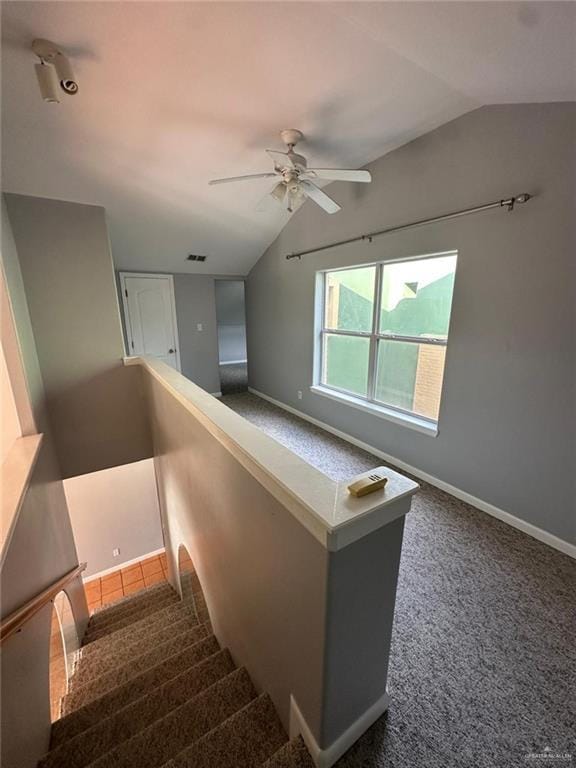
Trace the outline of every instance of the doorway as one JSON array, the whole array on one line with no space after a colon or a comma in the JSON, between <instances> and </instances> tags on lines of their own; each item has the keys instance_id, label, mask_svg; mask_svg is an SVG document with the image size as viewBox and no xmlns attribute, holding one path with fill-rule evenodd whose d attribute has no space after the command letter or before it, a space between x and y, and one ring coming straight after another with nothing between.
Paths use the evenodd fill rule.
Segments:
<instances>
[{"instance_id":1,"label":"doorway","mask_svg":"<svg viewBox=\"0 0 576 768\"><path fill-rule=\"evenodd\" d=\"M248 391L247 357L245 309L245 291L244 280L233 280L219 279L215 281L220 387L221 395L235 394Z\"/></svg>"},{"instance_id":2,"label":"doorway","mask_svg":"<svg viewBox=\"0 0 576 768\"><path fill-rule=\"evenodd\" d=\"M173 279L172 275L121 272L120 278L128 352L132 355L147 355L161 360L179 371L181 370L176 317Z\"/></svg>"}]
</instances>

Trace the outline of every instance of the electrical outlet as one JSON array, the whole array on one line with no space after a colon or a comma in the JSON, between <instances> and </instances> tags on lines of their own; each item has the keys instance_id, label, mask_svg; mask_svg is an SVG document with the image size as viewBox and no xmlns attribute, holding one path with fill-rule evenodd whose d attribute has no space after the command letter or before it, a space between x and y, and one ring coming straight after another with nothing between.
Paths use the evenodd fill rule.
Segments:
<instances>
[{"instance_id":1,"label":"electrical outlet","mask_svg":"<svg viewBox=\"0 0 576 768\"><path fill-rule=\"evenodd\" d=\"M119 548L115 548L113 551L113 557L118 557L120 554L120 550Z\"/></svg>"},{"instance_id":2,"label":"electrical outlet","mask_svg":"<svg viewBox=\"0 0 576 768\"><path fill-rule=\"evenodd\" d=\"M302 400L302 391L298 390L297 392L297 396L298 400Z\"/></svg>"},{"instance_id":3,"label":"electrical outlet","mask_svg":"<svg viewBox=\"0 0 576 768\"><path fill-rule=\"evenodd\" d=\"M203 324L201 323L197 323L197 329L198 331L202 331L203 329Z\"/></svg>"}]
</instances>

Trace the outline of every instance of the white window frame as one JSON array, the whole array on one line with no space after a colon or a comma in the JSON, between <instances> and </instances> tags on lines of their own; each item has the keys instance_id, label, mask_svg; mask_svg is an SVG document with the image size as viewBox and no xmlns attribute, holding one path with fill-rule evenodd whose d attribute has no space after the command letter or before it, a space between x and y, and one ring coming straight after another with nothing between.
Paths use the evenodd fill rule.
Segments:
<instances>
[{"instance_id":1,"label":"white window frame","mask_svg":"<svg viewBox=\"0 0 576 768\"><path fill-rule=\"evenodd\" d=\"M458 256L456 249L437 253L413 256L345 267L334 267L316 272L316 296L315 351L313 383L310 389L313 393L325 396L358 409L434 436L438 435L438 421L405 409L377 400L375 396L378 353L378 345L380 341L395 341L403 343L427 344L447 347L448 339L433 337L419 337L397 334L387 334L379 332L382 278L384 269L387 265L400 262L416 261L447 256ZM337 272L375 267L374 296L371 332L336 330L326 327L325 319L327 294L327 274ZM362 396L323 382L324 370L325 339L327 335L336 335L369 339L369 353L367 395Z\"/></svg>"}]
</instances>

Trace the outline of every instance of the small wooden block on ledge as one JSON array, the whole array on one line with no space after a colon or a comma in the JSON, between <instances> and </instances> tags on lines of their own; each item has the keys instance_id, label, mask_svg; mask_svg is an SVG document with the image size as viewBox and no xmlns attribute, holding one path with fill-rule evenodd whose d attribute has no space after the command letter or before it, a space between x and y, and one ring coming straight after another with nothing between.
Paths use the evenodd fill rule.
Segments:
<instances>
[{"instance_id":1,"label":"small wooden block on ledge","mask_svg":"<svg viewBox=\"0 0 576 768\"><path fill-rule=\"evenodd\" d=\"M379 467L378 469L373 471L357 480L352 482L348 487L348 490L351 495L355 497L361 497L376 491L383 489L387 482L387 476L386 478Z\"/></svg>"}]
</instances>

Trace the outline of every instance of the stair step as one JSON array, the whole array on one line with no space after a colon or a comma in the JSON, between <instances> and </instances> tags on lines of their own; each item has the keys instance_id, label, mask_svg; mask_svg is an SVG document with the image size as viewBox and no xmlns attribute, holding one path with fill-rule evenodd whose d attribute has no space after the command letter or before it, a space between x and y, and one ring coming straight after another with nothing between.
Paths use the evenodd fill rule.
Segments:
<instances>
[{"instance_id":1,"label":"stair step","mask_svg":"<svg viewBox=\"0 0 576 768\"><path fill-rule=\"evenodd\" d=\"M94 653L84 656L84 651L90 649L92 645L80 649L74 673L69 682L69 692L75 691L79 688L88 685L93 681L135 664L142 670L141 664L148 655L157 652L159 647L166 647L166 644L198 629L198 639L213 633L208 630L208 625L200 625L190 611L184 608L170 621L166 621L135 633L125 632L113 645L107 644L99 649L100 653Z\"/></svg>"},{"instance_id":2,"label":"stair step","mask_svg":"<svg viewBox=\"0 0 576 768\"><path fill-rule=\"evenodd\" d=\"M164 583L158 588L147 588L133 594L126 596L115 602L105 606L91 615L87 628L88 632L104 629L121 618L145 610L147 606L156 604L165 600L177 598L177 594L169 584Z\"/></svg>"},{"instance_id":3,"label":"stair step","mask_svg":"<svg viewBox=\"0 0 576 768\"><path fill-rule=\"evenodd\" d=\"M90 768L131 768L136 765L140 768L156 768L209 732L256 698L256 692L246 670L242 668L234 671L198 695L171 712L116 748L90 764Z\"/></svg>"},{"instance_id":4,"label":"stair step","mask_svg":"<svg viewBox=\"0 0 576 768\"><path fill-rule=\"evenodd\" d=\"M119 628L115 631L93 639L87 643L83 639L82 654L87 656L94 652L96 653L104 649L111 649L115 644L118 648L123 642L145 637L190 614L190 607L180 602L176 602L160 609L135 621L130 625Z\"/></svg>"},{"instance_id":5,"label":"stair step","mask_svg":"<svg viewBox=\"0 0 576 768\"><path fill-rule=\"evenodd\" d=\"M113 669L85 683L81 682L74 686L64 698L63 702L64 712L68 713L115 688L122 685L146 670L156 666L166 659L186 648L195 644L207 636L207 631L204 626L198 625L192 629L188 630L140 656L135 657L122 666ZM77 676L72 676L71 684L73 680Z\"/></svg>"},{"instance_id":6,"label":"stair step","mask_svg":"<svg viewBox=\"0 0 576 768\"><path fill-rule=\"evenodd\" d=\"M125 641L118 645L113 652L107 649L98 654L83 656L81 650L73 679L74 683L73 688L78 684L82 685L91 680L129 662L133 658L150 651L168 641L175 636L199 626L196 618L191 611L189 615L164 627L158 631L137 639L133 642Z\"/></svg>"},{"instance_id":7,"label":"stair step","mask_svg":"<svg viewBox=\"0 0 576 768\"><path fill-rule=\"evenodd\" d=\"M262 765L262 768L315 768L315 765L301 737L299 736L283 746L268 760Z\"/></svg>"},{"instance_id":8,"label":"stair step","mask_svg":"<svg viewBox=\"0 0 576 768\"><path fill-rule=\"evenodd\" d=\"M163 595L132 610L126 610L111 620L93 627L88 627L83 639L84 644L92 642L96 639L112 633L120 629L130 625L136 621L152 615L166 607L180 602L178 595L175 593L168 595Z\"/></svg>"},{"instance_id":9,"label":"stair step","mask_svg":"<svg viewBox=\"0 0 576 768\"><path fill-rule=\"evenodd\" d=\"M124 684L59 719L52 724L52 748L85 730L149 692L220 650L217 640L213 635L171 657L155 667L148 670Z\"/></svg>"},{"instance_id":10,"label":"stair step","mask_svg":"<svg viewBox=\"0 0 576 768\"><path fill-rule=\"evenodd\" d=\"M176 594L171 585L166 582L162 582L129 595L124 596L116 601L101 608L94 612L90 619L88 626L95 627L104 623L126 610L131 609L164 596Z\"/></svg>"},{"instance_id":11,"label":"stair step","mask_svg":"<svg viewBox=\"0 0 576 768\"><path fill-rule=\"evenodd\" d=\"M234 671L234 664L228 650L223 650L212 655L110 716L98 721L88 729L81 732L56 747L40 761L38 768L83 768L105 753L131 738L150 725L229 674Z\"/></svg>"},{"instance_id":12,"label":"stair step","mask_svg":"<svg viewBox=\"0 0 576 768\"><path fill-rule=\"evenodd\" d=\"M263 694L208 733L194 744L166 763L162 768L254 768L264 762L280 749L287 740L286 734L281 724L270 698L267 694Z\"/></svg>"}]
</instances>

